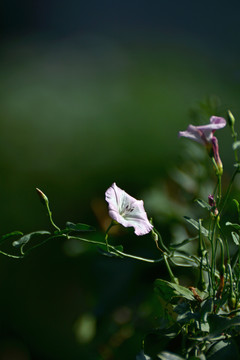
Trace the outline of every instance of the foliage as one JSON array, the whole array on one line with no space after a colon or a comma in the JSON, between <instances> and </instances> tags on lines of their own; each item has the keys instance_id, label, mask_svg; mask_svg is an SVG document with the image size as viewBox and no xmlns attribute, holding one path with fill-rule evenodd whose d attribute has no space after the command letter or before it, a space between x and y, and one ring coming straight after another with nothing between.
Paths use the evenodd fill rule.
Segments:
<instances>
[{"instance_id":1,"label":"foliage","mask_svg":"<svg viewBox=\"0 0 240 360\"><path fill-rule=\"evenodd\" d=\"M240 205L237 199L232 199L235 206L238 222L231 218L225 219L224 212L231 193L233 183L240 170L240 164L238 156L239 143L235 129L235 120L231 112L228 112L228 119L233 139L233 149L235 160L235 169L231 179L223 194L222 188L223 166L219 154L218 141L214 134L215 130L222 128L226 125L225 119L214 116L210 118L210 124L202 126L189 126L187 131L179 134L196 141L203 145L212 161L216 182L215 188L211 194L205 193L204 200L200 197L194 200L205 216L184 216L187 226L191 225L190 237L166 244L163 240L152 219L149 221L141 200L137 200L118 187L114 184L106 192L106 199L109 205L109 214L113 218L102 241L94 240L93 234L96 229L89 225L67 221L65 226L61 228L54 222L48 198L39 188L37 192L49 218L53 231L40 230L25 234L19 231L14 231L0 237L0 246L11 239L13 252L9 252L2 249L0 253L9 257L21 259L30 254L36 248L53 239L76 240L96 246L103 255L114 258L128 258L153 264L163 262L168 272L170 281L163 279L155 279L154 289L162 315L157 328L147 334L143 342L143 348L136 357L137 360L151 360L158 359L167 360L190 359L225 359L226 355L230 359L238 358L240 354L240 348L238 342L240 334ZM109 241L110 229L119 224L128 227L134 227L136 235L151 234L152 239L155 243L159 257L152 259L142 257L127 253L121 245L112 245ZM194 286L186 286L179 284L179 280L172 271L178 267L195 268L198 278ZM197 244L194 252L186 251L186 245Z\"/></svg>"}]
</instances>

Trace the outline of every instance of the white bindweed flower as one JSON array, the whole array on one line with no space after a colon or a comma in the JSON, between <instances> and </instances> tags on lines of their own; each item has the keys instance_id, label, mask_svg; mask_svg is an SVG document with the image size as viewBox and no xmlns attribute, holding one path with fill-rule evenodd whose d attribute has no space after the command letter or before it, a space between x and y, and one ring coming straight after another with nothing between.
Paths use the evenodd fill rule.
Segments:
<instances>
[{"instance_id":1,"label":"white bindweed flower","mask_svg":"<svg viewBox=\"0 0 240 360\"><path fill-rule=\"evenodd\" d=\"M105 194L105 198L109 205L109 216L114 220L125 227L134 227L134 231L136 235L144 235L150 232L153 228L147 217L147 215L144 209L143 202L142 200L137 200L118 187L114 182L111 187L107 189Z\"/></svg>"}]
</instances>

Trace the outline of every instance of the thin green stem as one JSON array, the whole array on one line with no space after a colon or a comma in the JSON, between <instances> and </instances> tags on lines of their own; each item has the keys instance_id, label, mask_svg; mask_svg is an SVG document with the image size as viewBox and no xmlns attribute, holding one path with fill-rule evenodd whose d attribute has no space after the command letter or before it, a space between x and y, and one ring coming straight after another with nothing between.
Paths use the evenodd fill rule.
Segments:
<instances>
[{"instance_id":1,"label":"thin green stem","mask_svg":"<svg viewBox=\"0 0 240 360\"><path fill-rule=\"evenodd\" d=\"M108 245L109 249L113 250L112 254L116 254L116 253L125 257L127 257L142 261L152 263L158 263L162 261L163 260L162 258L158 259L149 259L125 253L119 250L115 247L109 244ZM69 236L69 239L74 239L79 240L84 242L102 246L106 244L105 243L98 241L81 238L73 236Z\"/></svg>"},{"instance_id":2,"label":"thin green stem","mask_svg":"<svg viewBox=\"0 0 240 360\"><path fill-rule=\"evenodd\" d=\"M221 179L222 175L220 173L218 176L218 192L217 205L217 207L220 203L222 195L221 190Z\"/></svg>"},{"instance_id":3,"label":"thin green stem","mask_svg":"<svg viewBox=\"0 0 240 360\"><path fill-rule=\"evenodd\" d=\"M216 233L217 221L218 221L216 216L214 219L214 221L213 228L210 241L211 245L211 276L212 292L214 296L216 286L215 281L216 263Z\"/></svg>"},{"instance_id":4,"label":"thin green stem","mask_svg":"<svg viewBox=\"0 0 240 360\"><path fill-rule=\"evenodd\" d=\"M107 250L109 253L109 246L108 242L109 232L111 228L116 224L112 221L108 227L105 234L105 241Z\"/></svg>"},{"instance_id":5,"label":"thin green stem","mask_svg":"<svg viewBox=\"0 0 240 360\"><path fill-rule=\"evenodd\" d=\"M21 248L21 254L25 256L31 251L34 249L39 247L40 246L41 246L50 240L57 238L62 238L60 237L69 238L67 234L56 234L58 235L54 235L47 238L40 243L37 244L31 247L26 251L24 253L23 249L26 244L24 244Z\"/></svg>"},{"instance_id":6,"label":"thin green stem","mask_svg":"<svg viewBox=\"0 0 240 360\"><path fill-rule=\"evenodd\" d=\"M232 265L228 264L228 269L230 284L230 297L233 297L234 296L233 285L233 278L231 266Z\"/></svg>"},{"instance_id":7,"label":"thin green stem","mask_svg":"<svg viewBox=\"0 0 240 360\"><path fill-rule=\"evenodd\" d=\"M200 264L199 275L198 288L202 291L206 288L203 273L203 259L204 251L202 237L201 225L201 221L199 218L199 239L198 254L200 258Z\"/></svg>"},{"instance_id":8,"label":"thin green stem","mask_svg":"<svg viewBox=\"0 0 240 360\"><path fill-rule=\"evenodd\" d=\"M237 133L236 133L234 128L235 122L235 120L231 112L229 110L228 115L229 115L231 119L231 123L230 128L231 126L232 137L235 144L237 141ZM238 151L236 147L234 150L234 154L236 162L238 163L239 162L238 155Z\"/></svg>"},{"instance_id":9,"label":"thin green stem","mask_svg":"<svg viewBox=\"0 0 240 360\"><path fill-rule=\"evenodd\" d=\"M162 248L163 249L169 254L170 252L168 248L164 245L163 240L160 233L158 231L154 226L153 231L157 234L160 245ZM161 250L160 247L159 250Z\"/></svg>"},{"instance_id":10,"label":"thin green stem","mask_svg":"<svg viewBox=\"0 0 240 360\"><path fill-rule=\"evenodd\" d=\"M229 196L231 189L233 183L236 176L240 171L240 167L238 166L234 172L230 181L227 191L223 200L223 202L220 209L219 210L219 215L221 214L225 206Z\"/></svg>"},{"instance_id":11,"label":"thin green stem","mask_svg":"<svg viewBox=\"0 0 240 360\"><path fill-rule=\"evenodd\" d=\"M61 230L54 222L52 217L52 213L51 211L48 203L46 203L46 205L50 221L53 226L56 230L61 231Z\"/></svg>"},{"instance_id":12,"label":"thin green stem","mask_svg":"<svg viewBox=\"0 0 240 360\"><path fill-rule=\"evenodd\" d=\"M0 253L8 257L19 259L23 258L25 256L21 256L9 254L5 252L1 251L0 252Z\"/></svg>"},{"instance_id":13,"label":"thin green stem","mask_svg":"<svg viewBox=\"0 0 240 360\"><path fill-rule=\"evenodd\" d=\"M179 281L178 280L174 275L169 264L168 259L168 255L164 253L163 256L165 263L166 266L170 277L171 281L172 282L176 284L179 284Z\"/></svg>"}]
</instances>

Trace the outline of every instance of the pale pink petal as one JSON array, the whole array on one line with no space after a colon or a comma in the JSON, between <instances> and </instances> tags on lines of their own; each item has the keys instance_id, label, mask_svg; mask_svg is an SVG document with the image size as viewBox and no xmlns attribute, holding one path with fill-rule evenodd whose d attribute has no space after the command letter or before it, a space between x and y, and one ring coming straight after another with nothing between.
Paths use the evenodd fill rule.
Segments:
<instances>
[{"instance_id":1,"label":"pale pink petal","mask_svg":"<svg viewBox=\"0 0 240 360\"><path fill-rule=\"evenodd\" d=\"M215 125L215 130L220 129L226 126L226 120L224 118L220 117L212 116L210 119L210 123Z\"/></svg>"},{"instance_id":2,"label":"pale pink petal","mask_svg":"<svg viewBox=\"0 0 240 360\"><path fill-rule=\"evenodd\" d=\"M210 119L210 124L199 126L189 125L186 131L181 131L179 132L179 136L181 136L186 137L205 145L210 142L212 138L215 131L222 128L226 126L226 121L224 118L220 117L212 116Z\"/></svg>"},{"instance_id":3,"label":"pale pink petal","mask_svg":"<svg viewBox=\"0 0 240 360\"><path fill-rule=\"evenodd\" d=\"M197 129L199 128L193 125L189 125L186 131L180 131L179 133L179 137L181 137L182 136L198 142L202 144L206 144L205 143L201 135L202 135L200 131Z\"/></svg>"}]
</instances>

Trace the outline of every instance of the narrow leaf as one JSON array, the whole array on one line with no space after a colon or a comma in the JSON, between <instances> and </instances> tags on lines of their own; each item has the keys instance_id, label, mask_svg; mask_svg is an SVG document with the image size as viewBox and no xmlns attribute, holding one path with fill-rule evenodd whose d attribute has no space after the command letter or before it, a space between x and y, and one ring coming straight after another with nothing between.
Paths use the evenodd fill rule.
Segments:
<instances>
[{"instance_id":1,"label":"narrow leaf","mask_svg":"<svg viewBox=\"0 0 240 360\"><path fill-rule=\"evenodd\" d=\"M193 238L189 238L185 239L182 241L178 243L174 244L174 243L169 245L169 249L173 250L181 247L193 240L195 240L198 238L196 237L191 237Z\"/></svg>"},{"instance_id":2,"label":"narrow leaf","mask_svg":"<svg viewBox=\"0 0 240 360\"><path fill-rule=\"evenodd\" d=\"M39 235L48 235L51 233L47 231L37 231L35 232L34 232L27 234L23 236L18 240L15 241L11 244L15 247L20 247L27 244L34 236Z\"/></svg>"},{"instance_id":3,"label":"narrow leaf","mask_svg":"<svg viewBox=\"0 0 240 360\"><path fill-rule=\"evenodd\" d=\"M227 221L225 225L227 226L231 226L235 229L239 231L240 229L240 225L235 223L228 222Z\"/></svg>"},{"instance_id":4,"label":"narrow leaf","mask_svg":"<svg viewBox=\"0 0 240 360\"><path fill-rule=\"evenodd\" d=\"M211 206L205 201L201 199L195 199L195 201L203 208L207 208L205 209L211 210Z\"/></svg>"},{"instance_id":5,"label":"narrow leaf","mask_svg":"<svg viewBox=\"0 0 240 360\"><path fill-rule=\"evenodd\" d=\"M199 230L199 222L198 222L195 220L189 217L185 216L184 215L185 220L198 230ZM202 226L201 227L201 232L203 235L207 237L209 233L207 229Z\"/></svg>"},{"instance_id":6,"label":"narrow leaf","mask_svg":"<svg viewBox=\"0 0 240 360\"><path fill-rule=\"evenodd\" d=\"M161 353L157 355L157 359L166 360L184 360L184 358L178 355L165 351L161 352Z\"/></svg>"},{"instance_id":7,"label":"narrow leaf","mask_svg":"<svg viewBox=\"0 0 240 360\"><path fill-rule=\"evenodd\" d=\"M231 232L232 237L234 242L238 247L239 245L239 235L235 232Z\"/></svg>"},{"instance_id":8,"label":"narrow leaf","mask_svg":"<svg viewBox=\"0 0 240 360\"><path fill-rule=\"evenodd\" d=\"M233 199L233 201L235 204L237 208L238 214L240 211L240 206L239 202L235 199Z\"/></svg>"},{"instance_id":9,"label":"narrow leaf","mask_svg":"<svg viewBox=\"0 0 240 360\"><path fill-rule=\"evenodd\" d=\"M80 223L75 224L71 222L67 222L66 225L66 229L71 231L84 232L95 231L95 228L89 225Z\"/></svg>"}]
</instances>

